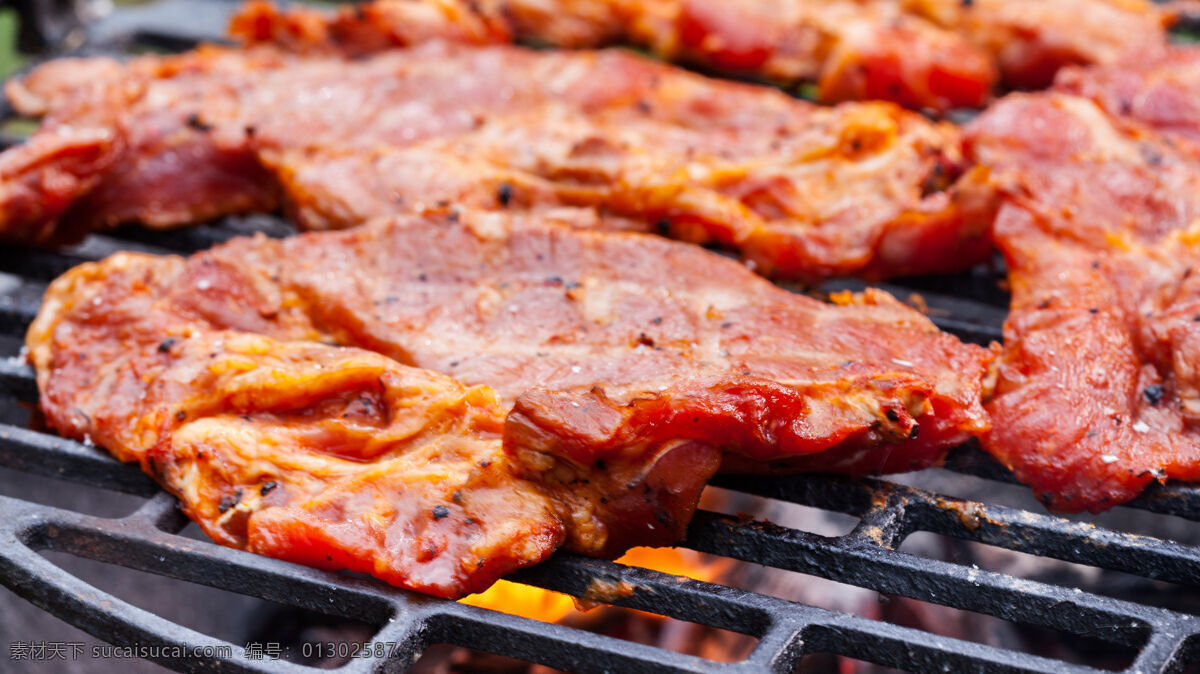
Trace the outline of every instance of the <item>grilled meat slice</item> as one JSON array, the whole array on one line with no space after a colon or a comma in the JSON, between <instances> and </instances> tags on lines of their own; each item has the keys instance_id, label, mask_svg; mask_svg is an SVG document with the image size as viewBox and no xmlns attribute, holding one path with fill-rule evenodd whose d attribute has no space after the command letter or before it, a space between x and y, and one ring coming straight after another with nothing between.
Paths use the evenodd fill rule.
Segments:
<instances>
[{"instance_id":1,"label":"grilled meat slice","mask_svg":"<svg viewBox=\"0 0 1200 674\"><path fill-rule=\"evenodd\" d=\"M1158 56L1127 60L1107 67L1071 68L1061 72L1055 83L1055 90L1090 98L1112 115L1133 119L1162 133L1200 144L1200 47L1173 47Z\"/></svg>"},{"instance_id":2,"label":"grilled meat slice","mask_svg":"<svg viewBox=\"0 0 1200 674\"><path fill-rule=\"evenodd\" d=\"M1048 506L1061 511L1102 510L1133 498L1154 479L1200 480L1200 369L1200 278L1193 273L1200 260L1196 225L1200 210L1200 163L1190 150L1178 148L1145 127L1112 118L1087 99L1059 94L1009 96L972 123L969 134L974 157L991 168L1012 194L998 216L994 237L1008 260L1013 297L994 394L987 406L994 425L983 441L987 449L1015 472Z\"/></svg>"},{"instance_id":3,"label":"grilled meat slice","mask_svg":"<svg viewBox=\"0 0 1200 674\"><path fill-rule=\"evenodd\" d=\"M328 326L337 342L376 350L405 362L448 374L468 384L489 384L520 413L509 418L510 441L519 432L522 447L533 448L535 438L552 437L551 446L622 447L681 438L712 441L736 456L730 462L784 469L799 456L814 455L803 467L857 473L905 470L936 462L947 448L987 428L977 397L988 352L941 333L925 318L881 292L838 297L845 306L831 306L775 287L738 264L698 248L638 234L597 233L494 213L456 212L406 218L332 235L277 241L240 242L212 252L226 266L252 269L302 298L317 324Z\"/></svg>"},{"instance_id":4,"label":"grilled meat slice","mask_svg":"<svg viewBox=\"0 0 1200 674\"><path fill-rule=\"evenodd\" d=\"M944 111L957 107L980 107L990 98L994 84L1021 89L1048 87L1059 69L1074 65L1113 64L1144 59L1165 50L1167 25L1175 19L1176 10L1145 0L859 0L678 0L647 3L630 0L482 0L464 25L484 21L507 22L516 38L563 47L591 47L634 43L665 58L723 72L784 83L813 82L822 102L881 99L912 107ZM386 15L415 4L407 0L374 0L371 14L339 13L336 18L306 8L279 12L258 4L243 12L266 24L356 25L365 33L388 32ZM323 40L319 31L309 31L314 37L297 46L290 31L246 30L234 27L247 42L273 41L292 48L349 51L343 40ZM364 40L349 53L386 42Z\"/></svg>"},{"instance_id":5,"label":"grilled meat slice","mask_svg":"<svg viewBox=\"0 0 1200 674\"><path fill-rule=\"evenodd\" d=\"M443 376L401 365L377 354L301 340L282 341L245 331L218 329L173 300L170 288L188 272L183 260L124 254L73 270L53 284L28 340L48 423L65 435L99 444L126 461L134 461L182 500L185 511L218 543L324 568L362 571L402 586L446 597L484 589L503 574L546 558L563 539L563 528L548 498L534 485L516 477L513 459L502 449L503 409L487 387L467 388ZM255 289L213 288L217 292Z\"/></svg>"},{"instance_id":6,"label":"grilled meat slice","mask_svg":"<svg viewBox=\"0 0 1200 674\"><path fill-rule=\"evenodd\" d=\"M218 542L294 561L371 573L392 583L448 597L478 590L509 570L540 560L560 543L582 554L616 556L630 546L667 543L682 537L704 484L728 453L728 468L740 470L821 470L854 473L908 470L936 463L950 446L988 428L978 395L990 354L937 331L924 317L880 292L842 296L838 307L781 290L728 259L686 244L640 234L601 233L492 212L455 211L379 221L350 231L314 233L283 240L246 237L184 259L123 254L73 270L53 284L27 339L49 425L66 435L94 442L141 466L182 499L189 514Z\"/></svg>"},{"instance_id":7,"label":"grilled meat slice","mask_svg":"<svg viewBox=\"0 0 1200 674\"><path fill-rule=\"evenodd\" d=\"M390 48L412 46L435 40L442 40L479 45L509 42L511 36L503 19L482 13L470 0L412 0L344 5L332 14L298 8L282 13L265 0L251 0L242 6L231 22L230 31L245 43L271 42L295 51L337 52L354 57Z\"/></svg>"},{"instance_id":8,"label":"grilled meat slice","mask_svg":"<svg viewBox=\"0 0 1200 674\"><path fill-rule=\"evenodd\" d=\"M1016 89L1035 89L1049 86L1060 69L1073 65L1116 64L1148 58L1166 49L1166 28L1174 19L1174 12L1149 0L973 0L900 0L906 9L966 38L970 43L986 51L995 62L1003 86Z\"/></svg>"},{"instance_id":9,"label":"grilled meat slice","mask_svg":"<svg viewBox=\"0 0 1200 674\"><path fill-rule=\"evenodd\" d=\"M201 48L194 58L145 57L124 65L107 58L54 60L36 69L25 80L6 83L6 95L22 113L47 115L31 140L0 153L0 235L9 240L43 244L80 239L89 231L135 220L158 228L199 221L230 213L273 210L279 203L275 181L247 148L247 128L216 134L214 127L203 120L215 106L226 109L236 88L250 86L244 73L282 69L289 60L268 50L240 53L228 50Z\"/></svg>"},{"instance_id":10,"label":"grilled meat slice","mask_svg":"<svg viewBox=\"0 0 1200 674\"><path fill-rule=\"evenodd\" d=\"M481 15L508 23L516 37L530 42L576 48L635 43L671 60L699 65L709 69L780 82L815 82L822 102L881 99L916 108L945 109L983 105L997 76L988 54L960 36L906 10L899 2L744 0L673 0L665 2L637 2L630 0L487 0L476 3ZM272 12L268 6L256 5L242 12L258 21L283 26L295 24L338 25L354 21L363 31L376 32L379 21L376 16L355 17L344 11L332 19L320 11L300 8ZM274 41L293 48L346 50L336 39L320 46L315 39L298 46L288 35L278 38L275 31L244 30L239 19L233 29L246 42ZM382 15L413 3L401 0L377 0L366 5Z\"/></svg>"},{"instance_id":11,"label":"grilled meat slice","mask_svg":"<svg viewBox=\"0 0 1200 674\"><path fill-rule=\"evenodd\" d=\"M583 114L552 104L535 114L493 120L454 138L433 140L399 151L374 154L288 151L265 159L282 178L292 214L310 229L338 228L395 210L397 198L410 205L462 204L477 208L544 211L565 206L590 208L577 219L603 228L654 231L695 243L712 243L735 250L759 272L769 277L807 280L851 274L873 278L957 270L985 259L991 249L988 233L994 211L993 195L979 171L963 173L955 132L885 104L857 104L832 109L803 107L792 114L763 115L736 127L701 122L687 127L623 110L615 114ZM664 102L661 116L673 116L674 102Z\"/></svg>"},{"instance_id":12,"label":"grilled meat slice","mask_svg":"<svg viewBox=\"0 0 1200 674\"><path fill-rule=\"evenodd\" d=\"M221 269L221 262L204 255L189 260L124 254L74 269L53 284L27 340L48 424L65 435L104 446L124 461L135 461L182 501L186 512L218 543L317 567L365 572L400 586L449 598L483 590L502 575L545 558L569 536L569 547L583 553L616 555L633 545L670 543L681 537L707 478L718 468L719 452L708 444L683 441L622 446L623 454L564 457L583 460L594 502L582 501L573 484L523 479L522 473L541 478L542 465L556 450L536 455L541 463L524 467L502 443L506 407L487 386L466 387L445 376L406 366L372 351L335 346L303 313L286 304L291 298L254 275Z\"/></svg>"},{"instance_id":13,"label":"grilled meat slice","mask_svg":"<svg viewBox=\"0 0 1200 674\"><path fill-rule=\"evenodd\" d=\"M50 111L41 131L27 144L0 154L0 230L7 238L46 243L133 219L155 226L179 225L227 212L289 207L303 228L353 227L369 217L415 211L441 203L538 211L568 206L593 208L580 222L589 226L661 230L690 241L713 242L739 250L766 275L805 279L855 273L874 277L958 269L986 257L993 202L978 172L965 168L956 129L882 103L847 104L829 110L763 88L712 80L622 52L539 52L505 46L483 48L431 44L350 61L334 56L299 57L262 47L242 51L211 47L178 56L144 57L125 67L108 61L54 62L9 88L12 100L29 112ZM81 66L98 72L85 86L67 73Z\"/></svg>"},{"instance_id":14,"label":"grilled meat slice","mask_svg":"<svg viewBox=\"0 0 1200 674\"><path fill-rule=\"evenodd\" d=\"M640 436L600 435L602 404L622 414L685 413L666 436L711 440L759 462L830 450L821 464L859 473L909 469L902 447L912 447L925 464L935 461L946 448L987 427L986 417L977 403L987 352L939 332L927 319L881 292L838 297L845 306L831 306L775 287L734 262L698 248L644 235L581 231L527 216L453 210L420 217L405 217L349 231L281 240L240 240L192 259L197 272L252 275L244 284L270 286L336 343L373 350L402 362L448 374L468 385L491 385L505 403L563 423L564 435L621 448ZM535 410L576 407L594 412L577 419ZM208 316L231 312L223 302L199 310Z\"/></svg>"}]
</instances>

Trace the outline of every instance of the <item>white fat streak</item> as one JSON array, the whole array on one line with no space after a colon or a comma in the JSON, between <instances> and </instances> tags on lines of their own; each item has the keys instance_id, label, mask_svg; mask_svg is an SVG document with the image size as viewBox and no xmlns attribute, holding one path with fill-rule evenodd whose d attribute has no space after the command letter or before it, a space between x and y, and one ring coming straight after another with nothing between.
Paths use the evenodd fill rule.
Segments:
<instances>
[{"instance_id":1,"label":"white fat streak","mask_svg":"<svg viewBox=\"0 0 1200 674\"><path fill-rule=\"evenodd\" d=\"M1071 114L1086 121L1094 142L1091 147L1097 148L1095 159L1141 162L1141 154L1136 144L1118 133L1107 116L1092 101L1072 96L1058 96L1055 100Z\"/></svg>"}]
</instances>

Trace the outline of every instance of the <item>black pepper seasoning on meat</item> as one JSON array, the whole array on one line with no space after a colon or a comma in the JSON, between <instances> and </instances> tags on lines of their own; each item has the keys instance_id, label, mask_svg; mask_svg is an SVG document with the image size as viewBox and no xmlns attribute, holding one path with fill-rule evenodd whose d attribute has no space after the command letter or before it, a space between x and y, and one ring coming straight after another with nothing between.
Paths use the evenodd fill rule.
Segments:
<instances>
[{"instance_id":1,"label":"black pepper seasoning on meat","mask_svg":"<svg viewBox=\"0 0 1200 674\"><path fill-rule=\"evenodd\" d=\"M190 113L186 121L187 125L191 128L201 132L206 132L212 130L213 126L202 121L197 113Z\"/></svg>"},{"instance_id":2,"label":"black pepper seasoning on meat","mask_svg":"<svg viewBox=\"0 0 1200 674\"><path fill-rule=\"evenodd\" d=\"M1164 390L1162 386L1155 384L1146 387L1143 391L1143 395L1148 402L1152 405L1157 405L1162 399L1164 395Z\"/></svg>"},{"instance_id":3,"label":"black pepper seasoning on meat","mask_svg":"<svg viewBox=\"0 0 1200 674\"><path fill-rule=\"evenodd\" d=\"M218 505L218 509L221 514L223 514L240 503L242 496L242 489L238 489L231 495L224 495Z\"/></svg>"},{"instance_id":4,"label":"black pepper seasoning on meat","mask_svg":"<svg viewBox=\"0 0 1200 674\"><path fill-rule=\"evenodd\" d=\"M432 509L432 513L435 520L439 520L447 517L450 513L449 509L443 505L437 505Z\"/></svg>"},{"instance_id":5,"label":"black pepper seasoning on meat","mask_svg":"<svg viewBox=\"0 0 1200 674\"><path fill-rule=\"evenodd\" d=\"M931 171L926 177L922 184L922 197L927 197L935 193L945 189L945 172L943 168L940 164L934 164Z\"/></svg>"},{"instance_id":6,"label":"black pepper seasoning on meat","mask_svg":"<svg viewBox=\"0 0 1200 674\"><path fill-rule=\"evenodd\" d=\"M497 202L503 207L507 207L511 202L513 195L513 189L511 185L507 183L502 183L499 187L497 193Z\"/></svg>"}]
</instances>

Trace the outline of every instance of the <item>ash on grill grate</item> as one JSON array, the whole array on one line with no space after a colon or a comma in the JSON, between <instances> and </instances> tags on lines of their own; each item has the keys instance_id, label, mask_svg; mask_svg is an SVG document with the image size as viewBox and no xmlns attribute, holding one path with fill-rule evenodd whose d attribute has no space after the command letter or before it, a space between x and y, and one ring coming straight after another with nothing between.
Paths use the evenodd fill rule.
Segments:
<instances>
[{"instance_id":1,"label":"ash on grill grate","mask_svg":"<svg viewBox=\"0 0 1200 674\"><path fill-rule=\"evenodd\" d=\"M511 671L710 671L714 647L737 661L724 667L745 672L852 670L1083 672L1113 666L1132 672L1181 671L1200 656L1200 542L1187 525L1200 519L1200 489L1188 486L1157 487L1096 523L1047 515L1029 500L987 504L965 497L998 496L1012 475L969 446L953 454L946 470L874 481L812 476L781 478L724 476L690 529L686 546L733 562L715 582L690 581L654 571L565 555L514 575L518 582L582 597L597 580L631 589L613 603L638 611L611 630L534 621L396 590L364 578L322 572L219 547L178 532L184 523L173 502L144 475L91 447L29 429L28 411L36 396L31 370L15 357L24 328L35 313L47 280L79 262L120 249L189 252L252 230L286 237L292 228L278 218L254 217L166 233L127 228L60 252L0 250L0 380L16 397L0 396L0 583L32 603L0 593L0 633L9 639L84 640L84 632L120 645L208 647L214 655L186 658L161 649L150 659L182 671L303 671L299 663L333 665L348 658L259 659L242 647L246 641L346 644L365 640L370 658L349 658L344 671L463 671L512 667ZM152 5L116 11L70 29L84 50L114 52L180 46L219 34L231 4L217 0L164 0ZM915 291L938 325L976 342L997 339L1007 300L997 265L949 278L906 280L888 288L903 299ZM148 579L128 584L94 576L96 588L84 582L89 567L108 569L115 565L176 580L167 591ZM0 107L0 146L19 141L22 128ZM4 671L70 671L10 660ZM153 671L149 663L112 660L114 671ZM186 612L202 606L227 623L216 626ZM219 589L205 599L189 593L200 585ZM173 613L146 593L185 606ZM847 281L825 284L823 291L859 287ZM100 500L123 498L121 508L106 511ZM98 661L80 660L79 671L97 671ZM84 631L51 622L52 613ZM1146 523L1147 511L1170 516ZM185 628L156 613L190 622Z\"/></svg>"}]
</instances>

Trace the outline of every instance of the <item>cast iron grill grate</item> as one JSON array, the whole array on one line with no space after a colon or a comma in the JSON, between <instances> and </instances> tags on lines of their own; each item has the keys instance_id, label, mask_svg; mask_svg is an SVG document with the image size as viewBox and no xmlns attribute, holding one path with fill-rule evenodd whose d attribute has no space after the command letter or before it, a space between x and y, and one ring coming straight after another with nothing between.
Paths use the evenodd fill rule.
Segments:
<instances>
[{"instance_id":1,"label":"cast iron grill grate","mask_svg":"<svg viewBox=\"0 0 1200 674\"><path fill-rule=\"evenodd\" d=\"M0 466L147 498L133 514L119 518L95 517L0 495L0 582L40 607L94 635L121 645L197 648L229 646L230 657L205 659L162 655L154 661L182 671L297 672L310 669L287 661L254 659L239 645L223 642L137 608L66 573L38 552L58 551L382 626L364 649L380 656L353 660L341 671L404 671L432 644L449 643L574 671L711 671L718 663L695 656L401 591L378 583L268 559L178 535L186 522L173 500L134 466L123 465L96 448L17 426L0 424ZM1034 512L965 500L885 480L813 476L777 478L723 476L715 483L726 489L852 515L859 523L846 535L829 537L708 511L697 513L685 547L879 591L1121 644L1137 652L1127 672L1179 672L1200 657L1200 617L903 552L897 548L911 533L923 531L1200 589L1200 548ZM731 671L790 672L809 653L835 653L909 671L1095 672L1099 670L731 588L606 561L559 554L547 562L513 575L512 580L580 597L596 581L630 584L634 591L614 604L754 636L759 642L745 660L721 666ZM47 281L71 266L124 248L186 253L252 230L286 237L291 227L276 218L251 216L164 234L129 228L58 253L5 247L0 253L0 335L19 338L35 314ZM182 47L199 37L220 35L227 5L214 0L167 0L148 7L119 10L100 20L63 28L52 42L120 54L144 45ZM936 323L972 341L999 339L1004 310L995 270L983 270L949 280L919 280L889 288L902 297L919 289ZM1200 487L1154 487L1126 506L1200 521ZM1001 482L1013 482L1011 474L976 450L965 446L949 458L950 470ZM33 373L14 352L0 362L0 381L25 403L37 401ZM0 147L21 141L20 134L0 131ZM0 107L0 124L11 120L12 110Z\"/></svg>"}]
</instances>

